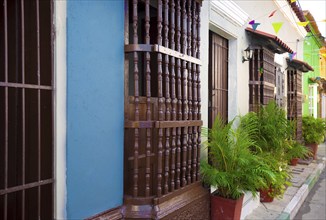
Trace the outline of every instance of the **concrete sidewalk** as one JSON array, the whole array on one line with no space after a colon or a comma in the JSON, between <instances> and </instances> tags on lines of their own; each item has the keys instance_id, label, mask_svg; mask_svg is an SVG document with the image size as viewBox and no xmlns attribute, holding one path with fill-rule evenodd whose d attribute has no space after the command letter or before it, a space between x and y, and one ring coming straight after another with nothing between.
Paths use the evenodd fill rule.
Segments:
<instances>
[{"instance_id":1,"label":"concrete sidewalk","mask_svg":"<svg viewBox=\"0 0 326 220\"><path fill-rule=\"evenodd\" d=\"M258 207L252 211L253 212L244 219L248 220L257 219L257 220L268 219L276 219L281 220L293 219L296 215L301 206L316 182L319 178L320 174L325 167L326 157L326 144L324 143L319 145L317 156L318 155L317 160L312 161L309 165L299 164L296 166L291 166L292 175L293 175L291 182L292 182L292 186L287 189L282 199L276 199L271 203L260 203Z\"/></svg>"}]
</instances>

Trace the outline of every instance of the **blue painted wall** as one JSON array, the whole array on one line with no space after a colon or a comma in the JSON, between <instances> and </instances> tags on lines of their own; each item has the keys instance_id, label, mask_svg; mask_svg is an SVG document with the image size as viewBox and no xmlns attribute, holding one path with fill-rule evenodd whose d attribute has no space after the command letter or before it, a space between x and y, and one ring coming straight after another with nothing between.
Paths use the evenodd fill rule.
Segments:
<instances>
[{"instance_id":1,"label":"blue painted wall","mask_svg":"<svg viewBox=\"0 0 326 220\"><path fill-rule=\"evenodd\" d=\"M67 219L82 219L118 206L122 204L123 188L123 131L124 69L124 1L78 1L72 0L67 2Z\"/></svg>"}]
</instances>

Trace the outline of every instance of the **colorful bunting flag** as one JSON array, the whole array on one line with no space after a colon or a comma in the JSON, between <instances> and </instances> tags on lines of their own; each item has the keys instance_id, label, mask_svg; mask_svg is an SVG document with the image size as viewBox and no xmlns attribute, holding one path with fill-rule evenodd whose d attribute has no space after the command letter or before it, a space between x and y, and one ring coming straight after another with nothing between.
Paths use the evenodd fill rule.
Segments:
<instances>
[{"instance_id":1,"label":"colorful bunting flag","mask_svg":"<svg viewBox=\"0 0 326 220\"><path fill-rule=\"evenodd\" d=\"M319 54L326 58L326 53L323 53Z\"/></svg>"},{"instance_id":2,"label":"colorful bunting flag","mask_svg":"<svg viewBox=\"0 0 326 220\"><path fill-rule=\"evenodd\" d=\"M307 22L297 22L298 25L301 26L305 27L306 26L309 24L309 21L305 21Z\"/></svg>"},{"instance_id":3,"label":"colorful bunting flag","mask_svg":"<svg viewBox=\"0 0 326 220\"><path fill-rule=\"evenodd\" d=\"M295 52L291 53L293 54L289 54L290 61L292 61L295 56L297 53Z\"/></svg>"},{"instance_id":4,"label":"colorful bunting flag","mask_svg":"<svg viewBox=\"0 0 326 220\"><path fill-rule=\"evenodd\" d=\"M276 22L272 23L275 33L277 34L281 28L284 22Z\"/></svg>"},{"instance_id":5,"label":"colorful bunting flag","mask_svg":"<svg viewBox=\"0 0 326 220\"><path fill-rule=\"evenodd\" d=\"M268 16L271 17L275 15L273 14L275 14L277 10L275 10Z\"/></svg>"},{"instance_id":6,"label":"colorful bunting flag","mask_svg":"<svg viewBox=\"0 0 326 220\"><path fill-rule=\"evenodd\" d=\"M291 0L291 4L292 3L296 2L296 0Z\"/></svg>"},{"instance_id":7,"label":"colorful bunting flag","mask_svg":"<svg viewBox=\"0 0 326 220\"><path fill-rule=\"evenodd\" d=\"M251 25L255 23L255 20L252 20L248 23Z\"/></svg>"},{"instance_id":8,"label":"colorful bunting flag","mask_svg":"<svg viewBox=\"0 0 326 220\"><path fill-rule=\"evenodd\" d=\"M256 23L252 24L252 29L254 30L258 29L256 28L261 24L259 23Z\"/></svg>"}]
</instances>

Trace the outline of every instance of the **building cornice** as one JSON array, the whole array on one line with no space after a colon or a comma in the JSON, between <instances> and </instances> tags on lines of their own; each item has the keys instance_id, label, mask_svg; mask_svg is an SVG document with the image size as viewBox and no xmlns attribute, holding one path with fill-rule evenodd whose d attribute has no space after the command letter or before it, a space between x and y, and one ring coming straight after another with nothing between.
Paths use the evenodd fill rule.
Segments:
<instances>
[{"instance_id":1,"label":"building cornice","mask_svg":"<svg viewBox=\"0 0 326 220\"><path fill-rule=\"evenodd\" d=\"M249 17L249 15L237 5L234 1L230 0L226 1L220 0L214 0L210 2L211 9L222 16L229 21L237 26L241 27L242 26L248 21Z\"/></svg>"}]
</instances>

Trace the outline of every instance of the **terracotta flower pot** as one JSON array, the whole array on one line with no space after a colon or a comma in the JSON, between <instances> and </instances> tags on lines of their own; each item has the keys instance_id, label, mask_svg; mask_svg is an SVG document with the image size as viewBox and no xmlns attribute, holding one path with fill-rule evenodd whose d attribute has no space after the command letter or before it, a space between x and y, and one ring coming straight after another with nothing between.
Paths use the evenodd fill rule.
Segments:
<instances>
[{"instance_id":1,"label":"terracotta flower pot","mask_svg":"<svg viewBox=\"0 0 326 220\"><path fill-rule=\"evenodd\" d=\"M237 200L228 199L211 194L211 220L222 220L220 219L227 220L240 220L242 207L243 200L244 196L242 196Z\"/></svg>"},{"instance_id":2,"label":"terracotta flower pot","mask_svg":"<svg viewBox=\"0 0 326 220\"><path fill-rule=\"evenodd\" d=\"M309 143L304 145L309 148L313 155L313 159L316 160L317 158L317 156L318 144L314 143Z\"/></svg>"},{"instance_id":3,"label":"terracotta flower pot","mask_svg":"<svg viewBox=\"0 0 326 220\"><path fill-rule=\"evenodd\" d=\"M275 199L268 194L272 192L272 188L268 188L270 189L259 190L260 192L260 202L273 202L273 200L273 199Z\"/></svg>"},{"instance_id":4,"label":"terracotta flower pot","mask_svg":"<svg viewBox=\"0 0 326 220\"><path fill-rule=\"evenodd\" d=\"M292 158L290 162L290 165L295 166L298 164L299 158Z\"/></svg>"}]
</instances>

